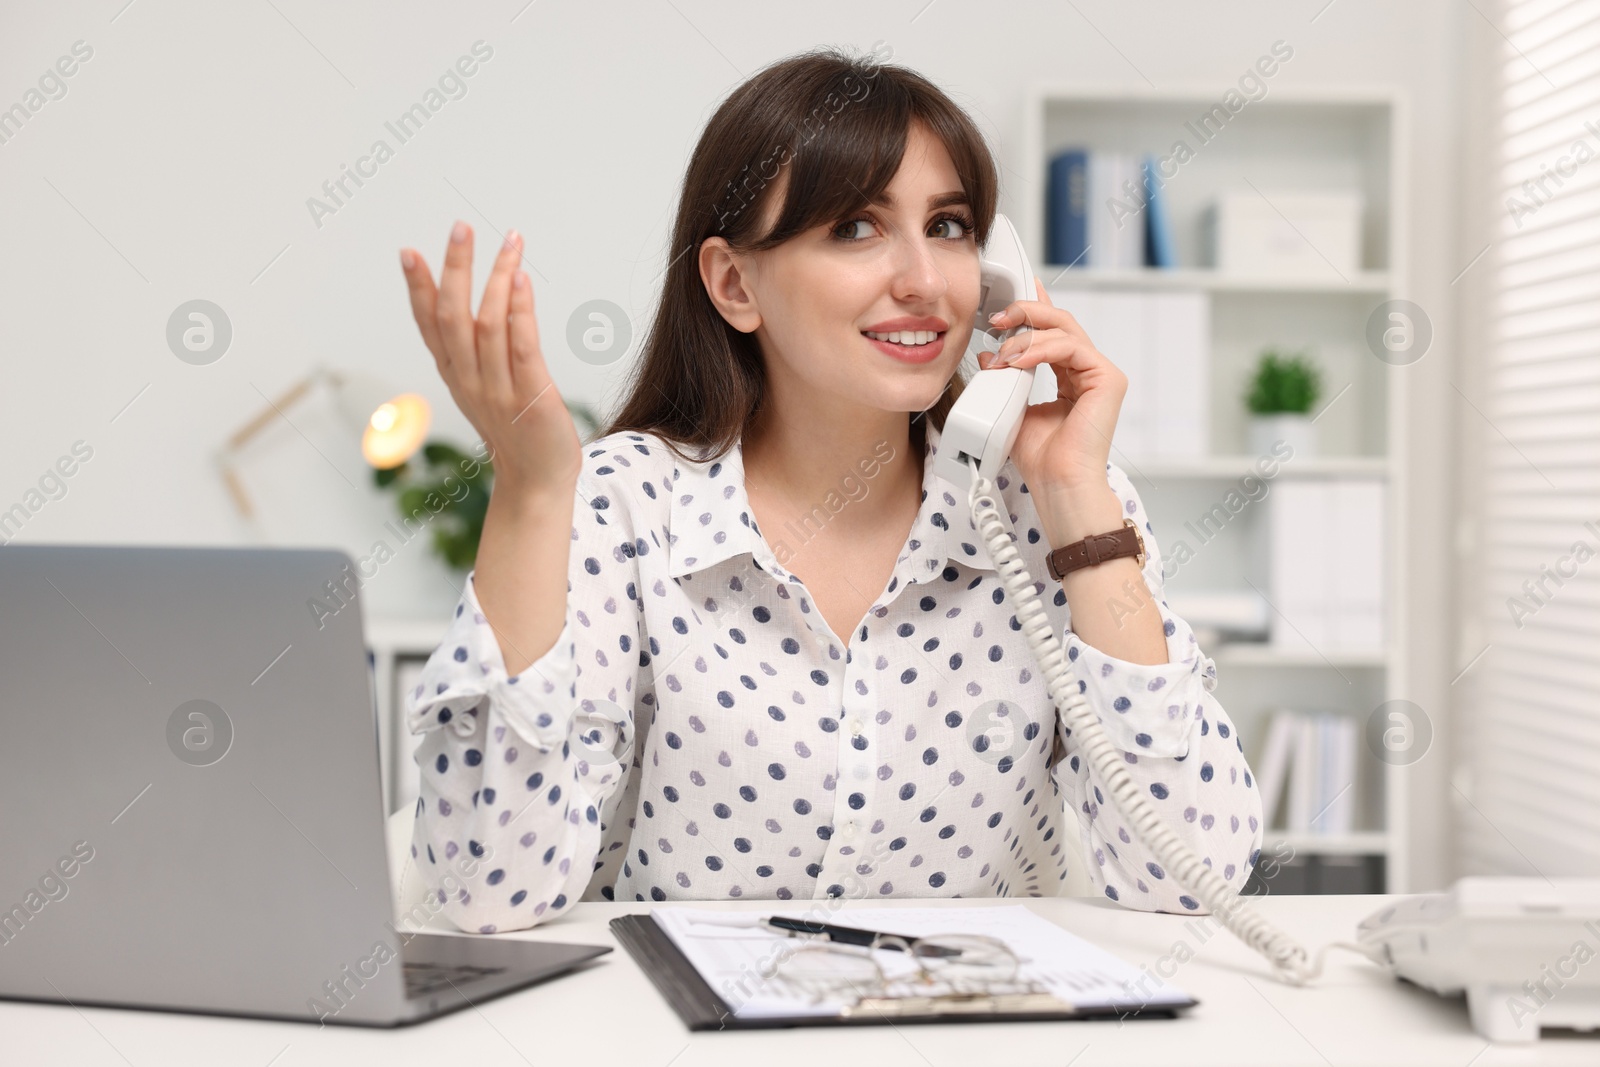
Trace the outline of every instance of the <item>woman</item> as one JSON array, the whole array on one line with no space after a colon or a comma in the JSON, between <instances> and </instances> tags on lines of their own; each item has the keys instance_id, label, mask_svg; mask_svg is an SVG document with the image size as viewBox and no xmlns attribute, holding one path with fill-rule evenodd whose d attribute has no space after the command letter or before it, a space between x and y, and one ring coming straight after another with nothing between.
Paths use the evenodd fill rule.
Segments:
<instances>
[{"instance_id":1,"label":"woman","mask_svg":"<svg viewBox=\"0 0 1600 1067\"><path fill-rule=\"evenodd\" d=\"M412 852L442 911L462 930L526 929L580 900L1055 895L1073 863L1099 891L1133 909L1200 911L1124 827L1057 714L968 510L965 494L931 473L979 300L979 253L996 210L996 169L979 131L943 93L911 70L820 51L778 62L739 86L709 121L688 167L660 307L620 415L585 449L550 378L514 231L500 251L474 321L470 311L471 231L457 222L437 289L414 250L401 253L417 322L456 401L492 450L496 480L476 565L449 631L406 703L422 775ZM1160 555L1137 493L1107 453L1127 381L1036 281L1038 300L1016 301L993 326L1033 325L998 351L1020 368L1049 362L1062 385L1056 402L1030 407L998 489L1086 698L1176 831L1234 887L1242 887L1262 843L1259 796L1192 630L1162 602ZM1051 594L1046 555L1082 538L1121 529L1126 515L1143 534L1146 558L1119 557L1069 571Z\"/></svg>"}]
</instances>

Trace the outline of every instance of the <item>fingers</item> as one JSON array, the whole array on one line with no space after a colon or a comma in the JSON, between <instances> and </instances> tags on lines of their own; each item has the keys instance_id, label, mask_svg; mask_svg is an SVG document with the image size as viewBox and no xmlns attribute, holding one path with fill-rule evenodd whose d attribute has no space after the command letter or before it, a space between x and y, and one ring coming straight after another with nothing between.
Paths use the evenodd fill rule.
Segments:
<instances>
[{"instance_id":1,"label":"fingers","mask_svg":"<svg viewBox=\"0 0 1600 1067\"><path fill-rule=\"evenodd\" d=\"M446 251L435 309L435 316L442 344L449 357L452 369L459 383L470 392L478 391L480 378L474 333L475 327L470 305L473 238L471 228L459 221L454 224Z\"/></svg>"},{"instance_id":2,"label":"fingers","mask_svg":"<svg viewBox=\"0 0 1600 1067\"><path fill-rule=\"evenodd\" d=\"M434 357L441 376L447 376L448 356L442 345L435 316L435 307L437 291L425 261L414 250L407 248L401 251L402 270L405 277L414 318L417 323L425 344Z\"/></svg>"},{"instance_id":3,"label":"fingers","mask_svg":"<svg viewBox=\"0 0 1600 1067\"><path fill-rule=\"evenodd\" d=\"M487 396L506 404L511 402L512 379L509 355L507 313L512 274L516 271L520 255L521 237L513 230L508 233L497 256L479 306L475 329L480 377Z\"/></svg>"},{"instance_id":4,"label":"fingers","mask_svg":"<svg viewBox=\"0 0 1600 1067\"><path fill-rule=\"evenodd\" d=\"M551 379L540 350L531 281L526 272L518 271L513 278L510 299L510 320L509 325L513 392L519 399L519 409L514 417L520 416L522 408L536 399L549 386Z\"/></svg>"},{"instance_id":5,"label":"fingers","mask_svg":"<svg viewBox=\"0 0 1600 1067\"><path fill-rule=\"evenodd\" d=\"M1048 300L1041 283L1035 278L1036 285L1041 296L1041 300L1019 300L1013 302L1000 312L1000 318L991 320L994 327L1005 328L1021 324L1027 324L1037 330L1056 328L1075 335L1088 342L1089 338L1077 320L1066 309L1053 306Z\"/></svg>"},{"instance_id":6,"label":"fingers","mask_svg":"<svg viewBox=\"0 0 1600 1067\"><path fill-rule=\"evenodd\" d=\"M998 357L1015 356L1009 363L994 362L990 365L1002 365L1025 369L1048 363L1057 373L1058 382L1070 377L1085 387L1102 385L1125 391L1128 384L1127 376L1107 358L1084 339L1058 329L1043 331L1030 331L1007 340L1000 348Z\"/></svg>"}]
</instances>

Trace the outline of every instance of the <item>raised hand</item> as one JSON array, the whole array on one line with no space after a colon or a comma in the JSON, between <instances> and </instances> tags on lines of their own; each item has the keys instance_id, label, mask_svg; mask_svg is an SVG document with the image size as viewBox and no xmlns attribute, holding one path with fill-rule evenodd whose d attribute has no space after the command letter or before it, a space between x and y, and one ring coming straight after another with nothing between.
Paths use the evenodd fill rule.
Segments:
<instances>
[{"instance_id":1,"label":"raised hand","mask_svg":"<svg viewBox=\"0 0 1600 1067\"><path fill-rule=\"evenodd\" d=\"M572 417L554 384L541 352L531 284L527 273L517 268L523 243L517 231L511 230L497 256L474 319L471 308L473 232L459 220L452 229L438 288L420 254L407 247L400 252L415 321L457 405L490 448L497 489L542 493L571 488L581 464L581 446Z\"/></svg>"}]
</instances>

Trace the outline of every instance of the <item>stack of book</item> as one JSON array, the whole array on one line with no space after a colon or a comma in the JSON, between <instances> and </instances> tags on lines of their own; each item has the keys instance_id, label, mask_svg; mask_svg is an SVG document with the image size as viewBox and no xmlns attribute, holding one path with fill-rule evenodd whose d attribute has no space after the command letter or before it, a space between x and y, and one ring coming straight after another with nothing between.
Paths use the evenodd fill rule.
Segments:
<instances>
[{"instance_id":1,"label":"stack of book","mask_svg":"<svg viewBox=\"0 0 1600 1067\"><path fill-rule=\"evenodd\" d=\"M1285 479L1275 486L1270 513L1270 589L1275 608L1270 643L1279 650L1315 653L1381 653L1385 643L1384 594L1384 482L1379 478L1347 476L1323 478Z\"/></svg>"},{"instance_id":2,"label":"stack of book","mask_svg":"<svg viewBox=\"0 0 1600 1067\"><path fill-rule=\"evenodd\" d=\"M1355 798L1359 795L1357 754L1358 732L1357 722L1346 714L1281 710L1274 712L1256 772L1266 826L1292 832L1327 835L1351 833L1354 829ZM1287 809L1281 821L1277 818L1280 803Z\"/></svg>"},{"instance_id":3,"label":"stack of book","mask_svg":"<svg viewBox=\"0 0 1600 1067\"><path fill-rule=\"evenodd\" d=\"M1083 268L1122 269L1177 266L1161 176L1154 156L1072 147L1051 157L1047 179L1047 263Z\"/></svg>"},{"instance_id":4,"label":"stack of book","mask_svg":"<svg viewBox=\"0 0 1600 1067\"><path fill-rule=\"evenodd\" d=\"M1150 292L1140 291L1071 289L1065 287L1048 291L1051 303L1072 313L1096 348L1129 377L1129 384L1113 436L1113 462L1147 459L1193 459L1210 453L1210 301L1207 293L1191 291Z\"/></svg>"}]
</instances>

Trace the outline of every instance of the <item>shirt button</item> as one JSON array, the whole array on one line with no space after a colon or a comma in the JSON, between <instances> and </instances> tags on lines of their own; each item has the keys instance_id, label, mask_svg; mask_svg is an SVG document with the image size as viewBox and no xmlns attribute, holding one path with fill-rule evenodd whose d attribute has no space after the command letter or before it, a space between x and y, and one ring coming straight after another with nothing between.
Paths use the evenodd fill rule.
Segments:
<instances>
[{"instance_id":1,"label":"shirt button","mask_svg":"<svg viewBox=\"0 0 1600 1067\"><path fill-rule=\"evenodd\" d=\"M852 732L853 736L860 736L864 733L861 719L858 718L852 721Z\"/></svg>"}]
</instances>

